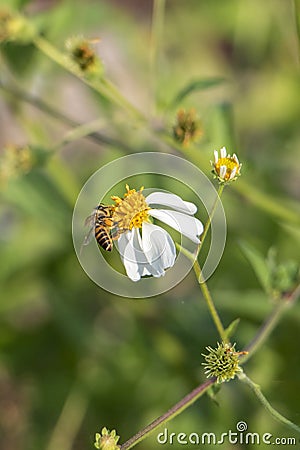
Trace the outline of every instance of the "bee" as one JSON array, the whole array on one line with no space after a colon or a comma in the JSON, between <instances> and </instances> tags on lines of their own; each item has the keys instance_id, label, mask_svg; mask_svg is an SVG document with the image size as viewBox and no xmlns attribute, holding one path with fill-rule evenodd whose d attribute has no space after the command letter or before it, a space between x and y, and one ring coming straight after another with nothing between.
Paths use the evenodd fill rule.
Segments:
<instances>
[{"instance_id":1,"label":"bee","mask_svg":"<svg viewBox=\"0 0 300 450\"><path fill-rule=\"evenodd\" d=\"M111 252L113 248L113 240L118 239L118 234L116 225L112 218L114 210L114 206L107 206L101 203L94 209L92 214L86 218L85 222L85 226L90 225L90 229L88 233L84 239L83 246L88 245L91 240L93 230L94 231L94 235L99 246L105 250Z\"/></svg>"}]
</instances>

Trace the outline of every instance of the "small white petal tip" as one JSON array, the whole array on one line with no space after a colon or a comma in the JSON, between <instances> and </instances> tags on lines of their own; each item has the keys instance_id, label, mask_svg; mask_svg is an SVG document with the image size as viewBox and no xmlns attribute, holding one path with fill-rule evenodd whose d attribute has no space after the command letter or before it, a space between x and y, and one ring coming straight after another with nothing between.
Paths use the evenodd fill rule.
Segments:
<instances>
[{"instance_id":1,"label":"small white petal tip","mask_svg":"<svg viewBox=\"0 0 300 450\"><path fill-rule=\"evenodd\" d=\"M221 158L225 158L227 154L227 152L225 147L222 147L220 150L220 152Z\"/></svg>"}]
</instances>

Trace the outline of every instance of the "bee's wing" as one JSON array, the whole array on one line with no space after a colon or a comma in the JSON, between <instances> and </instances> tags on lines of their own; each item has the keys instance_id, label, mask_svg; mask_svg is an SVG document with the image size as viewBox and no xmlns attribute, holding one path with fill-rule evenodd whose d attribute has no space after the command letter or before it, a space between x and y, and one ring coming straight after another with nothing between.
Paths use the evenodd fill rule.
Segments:
<instances>
[{"instance_id":1,"label":"bee's wing","mask_svg":"<svg viewBox=\"0 0 300 450\"><path fill-rule=\"evenodd\" d=\"M94 226L92 226L87 234L85 235L82 246L84 246L88 245L91 241L93 234L92 232L94 231Z\"/></svg>"},{"instance_id":2,"label":"bee's wing","mask_svg":"<svg viewBox=\"0 0 300 450\"><path fill-rule=\"evenodd\" d=\"M91 214L85 219L84 226L89 226L91 227L95 225L96 217L96 211L95 211Z\"/></svg>"},{"instance_id":3,"label":"bee's wing","mask_svg":"<svg viewBox=\"0 0 300 450\"><path fill-rule=\"evenodd\" d=\"M80 253L81 255L81 252L84 246L87 246L91 241L93 236L93 232L95 227L95 223L96 217L95 212L93 213L85 219L84 225L87 226L91 227L90 228L88 232L85 236L83 242L81 246Z\"/></svg>"}]
</instances>

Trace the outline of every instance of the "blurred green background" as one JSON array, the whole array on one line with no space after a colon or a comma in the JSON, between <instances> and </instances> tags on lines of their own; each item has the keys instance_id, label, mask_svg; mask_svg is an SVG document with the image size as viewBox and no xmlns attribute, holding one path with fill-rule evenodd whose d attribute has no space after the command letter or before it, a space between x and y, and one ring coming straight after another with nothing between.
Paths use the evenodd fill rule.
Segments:
<instances>
[{"instance_id":1,"label":"blurred green background","mask_svg":"<svg viewBox=\"0 0 300 450\"><path fill-rule=\"evenodd\" d=\"M49 41L63 51L65 41L71 36L82 35L89 39L100 38L94 49L103 62L105 74L151 122L149 130L135 122L128 115L53 62L29 43L5 42L1 44L0 136L1 162L3 168L15 150L28 145L36 160L30 171L18 166L13 173L2 171L0 210L0 448L4 450L79 450L93 448L94 434L104 426L117 429L123 442L175 403L204 380L201 354L207 345L215 346L218 337L192 273L178 287L156 298L137 300L115 297L97 287L81 269L73 249L71 230L72 210L81 187L92 173L106 163L126 154L143 151L166 151L189 158L209 175L213 149L226 145L230 153L236 152L243 164L241 179L225 191L223 201L227 216L228 236L224 256L209 284L219 312L226 326L238 316L242 319L235 336L238 350L248 343L272 308L239 244L245 240L265 257L270 247L276 247L278 261L299 260L300 132L299 35L299 2L290 0L167 1L162 32L154 46L151 36L152 0L28 1L2 1L0 6L9 5L21 10ZM273 406L299 425L300 358L299 353L300 306L296 304L285 316L269 340L246 366L247 372L261 387ZM285 436L296 435L273 420L245 387L234 381L223 386L217 397L218 405L206 396L168 424L169 432L226 432L242 420L248 423L249 431ZM203 137L182 152L178 143L167 145L160 137L161 130L171 138L178 107L195 108L203 127ZM204 90L196 89L176 106L171 102L191 81L218 78L226 81ZM96 119L98 135L80 139L68 134L76 126ZM142 449L159 448L155 435L137 446ZM222 449L245 448L240 445L223 444ZM260 194L269 196L261 203ZM172 182L163 188L172 190Z\"/></svg>"}]
</instances>

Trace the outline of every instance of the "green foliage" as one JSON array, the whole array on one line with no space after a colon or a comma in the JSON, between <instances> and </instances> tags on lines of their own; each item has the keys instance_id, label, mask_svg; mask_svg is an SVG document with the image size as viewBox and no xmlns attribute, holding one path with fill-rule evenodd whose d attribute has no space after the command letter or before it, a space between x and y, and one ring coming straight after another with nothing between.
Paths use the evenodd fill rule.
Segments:
<instances>
[{"instance_id":1,"label":"green foliage","mask_svg":"<svg viewBox=\"0 0 300 450\"><path fill-rule=\"evenodd\" d=\"M299 264L296 260L289 260L283 263L278 263L277 253L274 248L270 248L266 259L256 250L250 245L243 241L240 245L245 255L249 261L259 281L266 293L274 298L280 298L283 294L287 293L295 288L300 279Z\"/></svg>"},{"instance_id":2,"label":"green foliage","mask_svg":"<svg viewBox=\"0 0 300 450\"><path fill-rule=\"evenodd\" d=\"M191 0L188 9L181 1L168 2L161 40L156 45L157 64L150 68L149 29L151 13L141 1L131 8L128 2L89 1L31 2L24 0L2 0L0 10L5 5L20 9L30 25L26 41L5 39L0 45L0 101L1 117L0 147L0 408L5 413L0 423L0 447L9 450L80 450L93 448L94 433L105 425L110 430L116 428L122 442L178 401L204 379L200 355L208 344L214 346L218 337L192 274L172 290L157 298L144 300L118 298L98 288L86 275L78 263L72 243L71 225L73 208L83 184L95 170L118 157L131 153L153 151L174 152L190 160L210 177L213 150L225 145L230 154L236 152L243 164L240 179L225 189L222 199L227 218L228 238L224 254L216 272L208 282L223 323L228 325L226 335L241 348L248 344L273 307L259 285L273 300L293 291L299 281L300 210L299 205L299 36L291 2L257 0L214 2ZM297 420L300 361L298 347L300 316L299 305L295 304L285 315L277 331L249 363L251 375L292 420ZM224 433L242 419L248 423L249 431L286 435L286 431L276 423L233 381L212 394L219 407L204 398L169 424L169 431ZM100 38L94 49L104 67L106 85L98 77L68 69L65 42L68 38L81 35L88 40ZM195 109L203 127L203 137L186 149L172 138L177 108ZM174 179L163 180L151 174L145 179L137 177L129 183L138 189L143 183L193 195ZM3 172L7 146L29 149L32 164L24 167L14 151L13 173ZM34 29L54 47L61 65L34 42ZM140 449L154 448L158 443L154 439L138 445ZM208 217L201 204L198 218ZM115 186L118 194L124 192L124 186ZM299 22L299 2L294 3Z\"/></svg>"},{"instance_id":3,"label":"green foliage","mask_svg":"<svg viewBox=\"0 0 300 450\"><path fill-rule=\"evenodd\" d=\"M267 263L264 257L254 248L250 245L245 242L241 242L240 245L245 255L249 261L261 285L267 294L270 294L271 289L270 276L268 269Z\"/></svg>"},{"instance_id":4,"label":"green foliage","mask_svg":"<svg viewBox=\"0 0 300 450\"><path fill-rule=\"evenodd\" d=\"M238 326L240 322L240 318L236 318L238 319L233 320L225 330L225 334L226 338L230 341L232 337L235 333Z\"/></svg>"},{"instance_id":5,"label":"green foliage","mask_svg":"<svg viewBox=\"0 0 300 450\"><path fill-rule=\"evenodd\" d=\"M29 71L33 70L35 62L34 61L37 52L35 47L31 43L22 45L14 42L7 42L2 49L2 54L10 68L15 74L19 76Z\"/></svg>"},{"instance_id":6,"label":"green foliage","mask_svg":"<svg viewBox=\"0 0 300 450\"><path fill-rule=\"evenodd\" d=\"M214 87L219 85L225 81L225 79L215 77L217 78L213 78L194 80L189 83L177 93L171 104L174 107L181 104L186 97L198 91L204 91L208 89L209 88Z\"/></svg>"}]
</instances>

